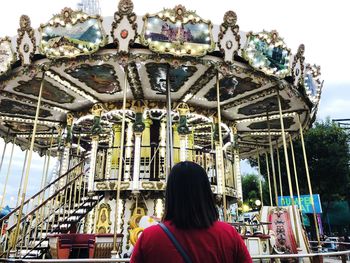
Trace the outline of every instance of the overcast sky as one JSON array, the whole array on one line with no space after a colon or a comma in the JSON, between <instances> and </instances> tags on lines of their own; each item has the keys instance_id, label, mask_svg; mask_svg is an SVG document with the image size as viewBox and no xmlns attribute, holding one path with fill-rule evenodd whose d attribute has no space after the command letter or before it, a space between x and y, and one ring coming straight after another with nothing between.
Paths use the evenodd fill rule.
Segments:
<instances>
[{"instance_id":1,"label":"overcast sky","mask_svg":"<svg viewBox=\"0 0 350 263\"><path fill-rule=\"evenodd\" d=\"M324 119L328 116L332 118L350 118L349 108L350 102L350 73L348 72L350 59L350 53L349 49L350 37L349 31L350 21L348 1L300 0L289 1L273 0L251 0L239 1L217 0L213 1L193 0L189 1L177 0L158 1L152 0L134 0L134 10L137 15L141 15L158 12L164 8L172 8L178 4L184 5L187 9L196 11L199 16L210 20L215 24L220 24L226 11L231 10L235 11L238 17L238 23L240 30L258 32L264 30L277 30L284 39L288 47L295 53L300 43L305 44L306 49L305 54L307 63L315 63L321 66L322 77L325 81L318 114L318 119ZM65 6L75 8L79 1L71 0L6 0L1 2L0 17L0 37L16 35L20 16L26 13L31 19L32 25L35 29L42 23L46 23L53 15L59 13ZM17 148L14 162L16 163L10 183L8 193L16 195L18 180L20 172L20 163L23 162L24 153L19 154L21 150ZM31 194L39 183L38 175L42 165L42 159L36 155L32 173L30 187ZM102 16L112 16L117 9L118 1L110 0L100 0ZM2 193L4 179L6 174L8 158L6 158L0 176L0 192ZM3 141L0 141L0 154L2 153ZM244 165L243 171L249 171ZM10 149L7 150L9 156Z\"/></svg>"}]
</instances>

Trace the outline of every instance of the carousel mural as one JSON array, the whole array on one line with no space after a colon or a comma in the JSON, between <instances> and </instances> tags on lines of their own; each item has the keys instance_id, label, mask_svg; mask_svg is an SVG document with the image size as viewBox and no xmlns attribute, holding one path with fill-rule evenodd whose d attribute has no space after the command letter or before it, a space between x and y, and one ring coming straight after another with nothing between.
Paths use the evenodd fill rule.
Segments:
<instances>
[{"instance_id":1,"label":"carousel mural","mask_svg":"<svg viewBox=\"0 0 350 263\"><path fill-rule=\"evenodd\" d=\"M0 243L0 257L21 258L104 258L129 256L137 239L145 228L158 222L163 214L166 182L169 171L175 163L186 160L194 161L205 168L215 196L221 219L241 228L231 209L243 199L239 159L251 157L269 163L270 200L263 200L260 218L256 221L254 237L247 234L247 225L241 232L252 255L309 253L309 249L298 209L294 206L279 207L277 201L277 187L273 151L282 146L288 164L288 152L294 140L300 139L315 119L323 83L320 77L320 67L306 62L304 44L293 54L277 31L240 32L236 15L232 10L223 14L223 23L217 26L181 5L137 19L131 0L121 0L113 18L105 18L66 8L38 29L33 29L28 16L21 17L17 36L13 39L6 37L0 38L0 136L6 141L20 146L26 155L21 181L16 208L1 218L2 236ZM28 180L33 150L45 158L41 189L35 196L27 196ZM48 168L52 157L60 161L53 176L49 181ZM291 171L287 164L289 195L293 196Z\"/></svg>"}]
</instances>

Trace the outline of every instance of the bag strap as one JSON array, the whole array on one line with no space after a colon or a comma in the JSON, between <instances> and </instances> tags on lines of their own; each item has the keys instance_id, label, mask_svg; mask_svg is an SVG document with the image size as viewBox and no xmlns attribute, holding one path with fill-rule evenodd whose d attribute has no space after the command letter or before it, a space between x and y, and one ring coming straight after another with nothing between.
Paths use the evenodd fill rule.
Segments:
<instances>
[{"instance_id":1,"label":"bag strap","mask_svg":"<svg viewBox=\"0 0 350 263\"><path fill-rule=\"evenodd\" d=\"M191 259L189 257L175 237L169 229L161 222L159 225L171 241L175 247L182 257L185 262L186 263L192 263Z\"/></svg>"}]
</instances>

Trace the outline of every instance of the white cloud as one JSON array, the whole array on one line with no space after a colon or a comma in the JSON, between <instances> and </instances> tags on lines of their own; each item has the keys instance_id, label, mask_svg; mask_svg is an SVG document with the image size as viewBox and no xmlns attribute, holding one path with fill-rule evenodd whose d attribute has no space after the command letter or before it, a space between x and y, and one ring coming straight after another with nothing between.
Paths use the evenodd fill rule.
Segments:
<instances>
[{"instance_id":1,"label":"white cloud","mask_svg":"<svg viewBox=\"0 0 350 263\"><path fill-rule=\"evenodd\" d=\"M320 107L320 109L318 113L318 117L323 116L324 118L328 116L336 116L336 118L349 118L349 111L345 110L349 108L350 102L350 98L346 98L342 99L343 98L338 98L333 100L325 106L324 107Z\"/></svg>"}]
</instances>

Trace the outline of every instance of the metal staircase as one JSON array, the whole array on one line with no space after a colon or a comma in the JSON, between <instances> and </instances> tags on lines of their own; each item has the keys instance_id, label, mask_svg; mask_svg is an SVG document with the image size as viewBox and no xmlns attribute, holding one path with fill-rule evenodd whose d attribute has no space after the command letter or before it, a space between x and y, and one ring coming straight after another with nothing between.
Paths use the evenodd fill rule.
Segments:
<instances>
[{"instance_id":1,"label":"metal staircase","mask_svg":"<svg viewBox=\"0 0 350 263\"><path fill-rule=\"evenodd\" d=\"M97 195L91 196L87 194L87 190L85 177L86 171L84 172L85 158L64 174L59 177L45 187L33 196L25 201L22 207L22 215L19 220L21 205L6 216L0 219L0 224L3 230L0 245L0 257L13 258L40 258L47 252L49 247L48 236L52 234L68 233L78 231L77 226L96 205L103 197L103 195Z\"/></svg>"}]
</instances>

